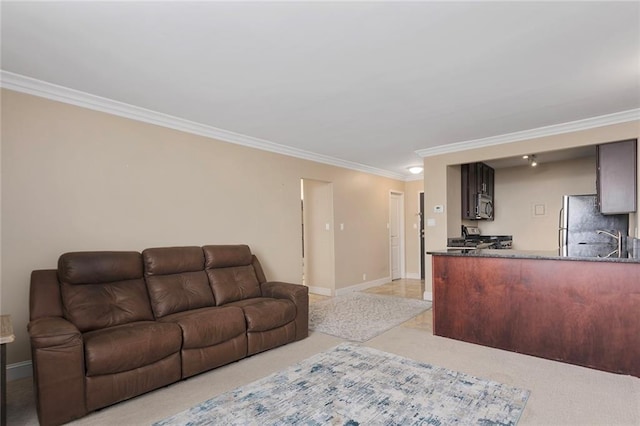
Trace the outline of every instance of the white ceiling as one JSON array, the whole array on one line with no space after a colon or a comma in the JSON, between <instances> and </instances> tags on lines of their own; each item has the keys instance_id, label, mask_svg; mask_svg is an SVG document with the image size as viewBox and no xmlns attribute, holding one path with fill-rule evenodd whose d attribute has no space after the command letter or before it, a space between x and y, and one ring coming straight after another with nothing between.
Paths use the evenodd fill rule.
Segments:
<instances>
[{"instance_id":1,"label":"white ceiling","mask_svg":"<svg viewBox=\"0 0 640 426\"><path fill-rule=\"evenodd\" d=\"M640 2L215 2L2 2L2 70L265 141L371 168L396 176L407 176L407 167L422 162L416 151L631 110L640 109Z\"/></svg>"}]
</instances>

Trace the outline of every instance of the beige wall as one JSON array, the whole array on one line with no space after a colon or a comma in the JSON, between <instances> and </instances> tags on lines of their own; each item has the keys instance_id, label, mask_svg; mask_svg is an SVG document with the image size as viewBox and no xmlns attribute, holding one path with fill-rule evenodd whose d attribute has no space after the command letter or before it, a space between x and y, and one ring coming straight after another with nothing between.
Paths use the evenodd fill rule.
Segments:
<instances>
[{"instance_id":1,"label":"beige wall","mask_svg":"<svg viewBox=\"0 0 640 426\"><path fill-rule=\"evenodd\" d=\"M333 183L334 223L345 223L345 230L335 234L335 280L337 289L361 283L365 272L369 281L389 277L388 229L388 191L403 191L405 182L385 178L227 143L7 90L2 90L2 258L1 313L12 314L17 341L8 346L8 362L13 363L30 359L27 333L29 273L35 269L54 268L60 253L75 250L137 250L157 246L247 243L261 260L269 279L301 283L301 241L300 178L307 178Z\"/></svg>"},{"instance_id":2,"label":"beige wall","mask_svg":"<svg viewBox=\"0 0 640 426\"><path fill-rule=\"evenodd\" d=\"M423 192L424 184L423 180L418 180L414 181L407 181L405 185L404 195L405 201L405 265L406 277L410 278L419 279L420 275L420 218L418 214L420 210L419 203L420 192Z\"/></svg>"},{"instance_id":3,"label":"beige wall","mask_svg":"<svg viewBox=\"0 0 640 426\"><path fill-rule=\"evenodd\" d=\"M452 237L461 236L461 216L460 212L462 211L462 191L461 184L450 184L453 182L461 182L461 169L459 165L455 165L453 166L448 166L446 172L447 182L449 183L447 186L447 194L446 198L447 202L447 208L446 213L447 217L456 219L456 220L447 220L447 236Z\"/></svg>"},{"instance_id":4,"label":"beige wall","mask_svg":"<svg viewBox=\"0 0 640 426\"><path fill-rule=\"evenodd\" d=\"M310 287L310 291L326 295L335 295L335 271L333 207L332 183L324 182L308 179L304 179L304 245L305 249L304 260L304 284Z\"/></svg>"},{"instance_id":5,"label":"beige wall","mask_svg":"<svg viewBox=\"0 0 640 426\"><path fill-rule=\"evenodd\" d=\"M154 246L247 243L260 258L269 279L301 282L300 178L332 182L334 207L333 224L344 223L345 228L334 232L335 290L362 283L363 272L369 281L389 277L388 204L390 191L405 192L405 257L406 275L419 274L419 236L412 224L417 223L418 193L425 189L425 219L434 218L436 226L425 228L427 250L444 248L449 229L459 229L459 171L449 165L639 137L638 122L629 123L553 137L425 158L425 181L404 182L239 146L2 89L1 201L1 256L0 309L13 317L17 341L8 346L9 364L30 359L27 334L29 273L34 269L54 268L60 253L72 250L139 250ZM445 204L445 214L433 214L435 204ZM427 259L427 291L430 291L430 259ZM457 179L458 185L446 184Z\"/></svg>"},{"instance_id":6,"label":"beige wall","mask_svg":"<svg viewBox=\"0 0 640 426\"><path fill-rule=\"evenodd\" d=\"M466 163L551 151L574 147L590 145L640 137L640 121L634 121L586 130L492 146L433 156L424 158L425 178L424 182L425 192L425 211L428 212L427 217L436 220L435 226L426 228L426 241L427 251L445 249L448 231L458 229L461 222L459 208L448 208L445 215L435 215L431 213L434 205L441 204L448 206L453 206L459 197L455 189L450 189L449 185L460 186L459 174L457 180L452 175L451 166ZM425 292L431 292L431 259L428 255L426 273ZM637 229L640 215L631 215ZM640 155L638 160L640 173ZM640 199L640 185L638 189Z\"/></svg>"},{"instance_id":7,"label":"beige wall","mask_svg":"<svg viewBox=\"0 0 640 426\"><path fill-rule=\"evenodd\" d=\"M558 248L558 221L563 195L596 194L596 162L595 157L566 161L540 164L536 167L515 167L495 170L495 221L475 221L483 234L490 235L514 235L514 249L527 250L554 250ZM533 210L537 204L538 214Z\"/></svg>"}]
</instances>

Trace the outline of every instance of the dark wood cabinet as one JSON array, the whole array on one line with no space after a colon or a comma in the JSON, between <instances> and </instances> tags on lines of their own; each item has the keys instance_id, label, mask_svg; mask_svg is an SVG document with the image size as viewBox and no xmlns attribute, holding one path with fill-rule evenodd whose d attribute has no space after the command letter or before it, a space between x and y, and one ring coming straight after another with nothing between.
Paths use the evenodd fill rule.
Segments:
<instances>
[{"instance_id":1,"label":"dark wood cabinet","mask_svg":"<svg viewBox=\"0 0 640 426\"><path fill-rule=\"evenodd\" d=\"M482 218L478 216L479 200L479 195L485 195L491 198L491 209L493 209L494 189L495 172L493 168L483 163L477 163L461 164L461 171L462 199L462 219L477 220L493 220L493 214L488 218Z\"/></svg>"},{"instance_id":2,"label":"dark wood cabinet","mask_svg":"<svg viewBox=\"0 0 640 426\"><path fill-rule=\"evenodd\" d=\"M554 260L433 255L433 306L435 335L617 373L640 376L640 263L595 261Z\"/></svg>"},{"instance_id":3,"label":"dark wood cabinet","mask_svg":"<svg viewBox=\"0 0 640 426\"><path fill-rule=\"evenodd\" d=\"M480 187L479 189L481 189L483 194L490 195L493 199L494 191L494 184L495 174L494 169L483 163L479 163L479 167L480 171L479 172L481 176Z\"/></svg>"},{"instance_id":4,"label":"dark wood cabinet","mask_svg":"<svg viewBox=\"0 0 640 426\"><path fill-rule=\"evenodd\" d=\"M637 172L636 168L637 164L637 139L597 145L597 188L599 209L602 214L618 214L635 212L637 207Z\"/></svg>"},{"instance_id":5,"label":"dark wood cabinet","mask_svg":"<svg viewBox=\"0 0 640 426\"><path fill-rule=\"evenodd\" d=\"M476 184L477 175L475 171L475 166L472 171L472 164L461 164L461 195L462 219L471 219L475 220L475 215L477 204L477 182Z\"/></svg>"}]
</instances>

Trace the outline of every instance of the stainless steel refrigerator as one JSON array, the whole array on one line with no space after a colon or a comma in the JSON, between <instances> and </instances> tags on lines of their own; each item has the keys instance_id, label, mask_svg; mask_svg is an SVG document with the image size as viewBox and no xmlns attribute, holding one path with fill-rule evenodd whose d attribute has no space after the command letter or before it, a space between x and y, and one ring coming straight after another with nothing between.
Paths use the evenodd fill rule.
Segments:
<instances>
[{"instance_id":1,"label":"stainless steel refrigerator","mask_svg":"<svg viewBox=\"0 0 640 426\"><path fill-rule=\"evenodd\" d=\"M626 257L626 248L624 247L628 233L629 219L628 214L608 215L601 214L598 209L596 195L564 195L563 204L560 211L559 238L560 254L564 256L589 257Z\"/></svg>"}]
</instances>

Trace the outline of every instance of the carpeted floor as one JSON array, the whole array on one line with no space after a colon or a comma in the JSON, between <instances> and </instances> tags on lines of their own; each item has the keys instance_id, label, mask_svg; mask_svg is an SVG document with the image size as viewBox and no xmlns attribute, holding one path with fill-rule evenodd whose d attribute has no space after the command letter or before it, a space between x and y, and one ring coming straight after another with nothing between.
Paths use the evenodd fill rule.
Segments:
<instances>
[{"instance_id":1,"label":"carpeted floor","mask_svg":"<svg viewBox=\"0 0 640 426\"><path fill-rule=\"evenodd\" d=\"M543 425L601 425L634 426L640 425L640 378L614 374L434 336L432 332L430 310L418 316L420 321L412 320L395 327L368 341L362 345L411 359L532 391L518 426ZM318 332L311 332L309 338L265 352L98 411L76 421L71 425L150 425L209 399L272 374L344 342L344 340ZM32 378L26 378L9 382L7 388L7 403L8 425L38 426L32 389ZM395 289L399 285L395 282L388 285Z\"/></svg>"},{"instance_id":2,"label":"carpeted floor","mask_svg":"<svg viewBox=\"0 0 640 426\"><path fill-rule=\"evenodd\" d=\"M310 329L348 340L359 342L365 342L431 308L430 302L405 298L356 292L310 304L309 323Z\"/></svg>"},{"instance_id":3,"label":"carpeted floor","mask_svg":"<svg viewBox=\"0 0 640 426\"><path fill-rule=\"evenodd\" d=\"M377 350L350 343L345 343L307 359L300 363L260 380L213 398L155 424L155 426L205 425L214 423L228 425L321 425L330 424L353 425L435 425L466 424L516 425L529 395L528 391L467 375Z\"/></svg>"}]
</instances>

